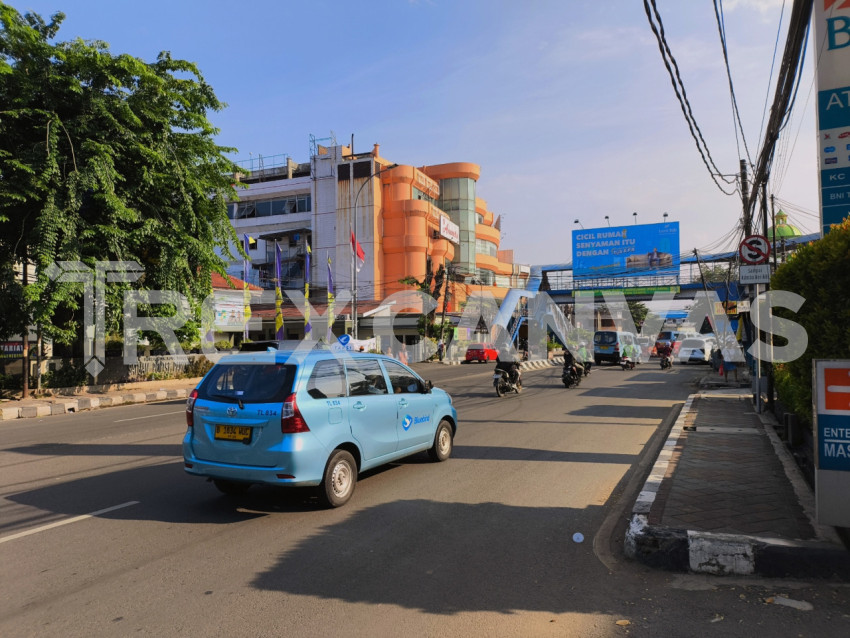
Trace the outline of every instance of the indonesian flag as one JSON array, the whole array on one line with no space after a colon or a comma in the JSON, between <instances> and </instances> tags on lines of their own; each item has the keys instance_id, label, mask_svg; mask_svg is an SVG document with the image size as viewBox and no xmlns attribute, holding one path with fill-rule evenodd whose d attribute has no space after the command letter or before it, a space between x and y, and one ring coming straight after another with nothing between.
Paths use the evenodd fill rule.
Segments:
<instances>
[{"instance_id":1,"label":"indonesian flag","mask_svg":"<svg viewBox=\"0 0 850 638\"><path fill-rule=\"evenodd\" d=\"M353 229L351 232L351 244L355 259L355 264L356 270L358 273L361 269L365 261L365 253L362 248L360 244L356 239Z\"/></svg>"}]
</instances>

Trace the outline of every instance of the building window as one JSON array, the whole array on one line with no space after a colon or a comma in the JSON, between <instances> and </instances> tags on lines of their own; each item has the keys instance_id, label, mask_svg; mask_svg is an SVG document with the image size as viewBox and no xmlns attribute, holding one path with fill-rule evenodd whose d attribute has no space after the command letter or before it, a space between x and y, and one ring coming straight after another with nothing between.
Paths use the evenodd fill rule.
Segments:
<instances>
[{"instance_id":1,"label":"building window","mask_svg":"<svg viewBox=\"0 0 850 638\"><path fill-rule=\"evenodd\" d=\"M476 254L486 255L494 257L498 257L498 249L495 243L487 241L482 239L476 238L475 242L476 246Z\"/></svg>"},{"instance_id":2,"label":"building window","mask_svg":"<svg viewBox=\"0 0 850 638\"><path fill-rule=\"evenodd\" d=\"M371 161L362 161L353 163L353 176L355 179L362 178L369 178L372 174L372 165Z\"/></svg>"},{"instance_id":3,"label":"building window","mask_svg":"<svg viewBox=\"0 0 850 638\"><path fill-rule=\"evenodd\" d=\"M246 202L229 205L228 210L228 216L232 219L238 219L281 215L310 212L311 208L311 194L303 194L284 198Z\"/></svg>"},{"instance_id":4,"label":"building window","mask_svg":"<svg viewBox=\"0 0 850 638\"><path fill-rule=\"evenodd\" d=\"M437 206L437 201L435 198L431 197L422 191L415 187L413 187L413 199L423 200L427 201L433 205Z\"/></svg>"},{"instance_id":5,"label":"building window","mask_svg":"<svg viewBox=\"0 0 850 638\"><path fill-rule=\"evenodd\" d=\"M476 269L476 280L482 285L489 285L491 286L495 284L495 274L493 271L482 269Z\"/></svg>"}]
</instances>

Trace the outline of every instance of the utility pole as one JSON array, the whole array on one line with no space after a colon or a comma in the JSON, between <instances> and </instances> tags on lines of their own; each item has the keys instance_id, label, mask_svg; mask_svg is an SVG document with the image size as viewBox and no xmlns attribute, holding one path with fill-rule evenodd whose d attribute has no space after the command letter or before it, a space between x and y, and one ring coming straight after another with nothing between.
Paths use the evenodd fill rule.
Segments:
<instances>
[{"instance_id":1,"label":"utility pole","mask_svg":"<svg viewBox=\"0 0 850 638\"><path fill-rule=\"evenodd\" d=\"M742 159L740 161L740 174L743 205L743 217L745 236L749 236L752 232L748 191L747 167L746 160Z\"/></svg>"},{"instance_id":2,"label":"utility pole","mask_svg":"<svg viewBox=\"0 0 850 638\"><path fill-rule=\"evenodd\" d=\"M776 240L776 236L777 228L776 230L775 211L775 196L771 194L771 216L773 232L772 241L772 246L771 246L773 261L774 273L777 267Z\"/></svg>"},{"instance_id":3,"label":"utility pole","mask_svg":"<svg viewBox=\"0 0 850 638\"><path fill-rule=\"evenodd\" d=\"M697 248L692 251L696 259L705 296L706 301L711 319L713 329L717 338L720 339L721 326L718 324L711 301L709 294L707 285ZM722 326L724 338L726 333L725 327L725 316L724 319L724 326Z\"/></svg>"},{"instance_id":4,"label":"utility pole","mask_svg":"<svg viewBox=\"0 0 850 638\"><path fill-rule=\"evenodd\" d=\"M767 374L767 409L772 412L774 408L773 366L772 362L773 346L772 315L769 320L771 360L764 364ZM767 202L766 181L762 183L762 198L763 228L764 236L767 237L767 231L768 227L767 222L768 217ZM765 286L765 293L770 289L769 281ZM769 269L769 258L766 263ZM774 225L774 237L776 231ZM759 364L761 367L761 360Z\"/></svg>"},{"instance_id":5,"label":"utility pole","mask_svg":"<svg viewBox=\"0 0 850 638\"><path fill-rule=\"evenodd\" d=\"M454 276L454 271L452 262L447 262L445 270L445 285L443 306L441 316L440 341L444 341L444 332L445 320L449 298L449 282ZM444 342L444 352L447 355L448 348L446 347Z\"/></svg>"}]
</instances>

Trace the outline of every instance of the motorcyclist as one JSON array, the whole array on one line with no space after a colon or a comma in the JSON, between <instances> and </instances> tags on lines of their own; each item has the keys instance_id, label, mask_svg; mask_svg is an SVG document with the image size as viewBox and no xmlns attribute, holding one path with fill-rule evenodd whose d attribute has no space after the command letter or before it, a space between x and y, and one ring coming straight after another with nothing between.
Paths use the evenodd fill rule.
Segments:
<instances>
[{"instance_id":1,"label":"motorcyclist","mask_svg":"<svg viewBox=\"0 0 850 638\"><path fill-rule=\"evenodd\" d=\"M657 351L662 360L662 366L665 359L666 359L668 365L672 365L672 348L668 342L662 342L661 346Z\"/></svg>"},{"instance_id":2,"label":"motorcyclist","mask_svg":"<svg viewBox=\"0 0 850 638\"><path fill-rule=\"evenodd\" d=\"M623 362L628 362L628 367L633 369L637 361L636 353L636 349L634 345L628 343L624 345L622 353L622 358Z\"/></svg>"},{"instance_id":3,"label":"motorcyclist","mask_svg":"<svg viewBox=\"0 0 850 638\"><path fill-rule=\"evenodd\" d=\"M575 368L575 372L577 376L581 376L584 371L584 366L576 361L575 357L569 349L565 349L564 360L564 372L567 372L571 368Z\"/></svg>"},{"instance_id":4,"label":"motorcyclist","mask_svg":"<svg viewBox=\"0 0 850 638\"><path fill-rule=\"evenodd\" d=\"M516 360L507 353L503 351L497 355L495 371L504 371L508 374L508 378L511 384L516 384L519 377L519 365Z\"/></svg>"},{"instance_id":5,"label":"motorcyclist","mask_svg":"<svg viewBox=\"0 0 850 638\"><path fill-rule=\"evenodd\" d=\"M589 356L585 342L581 341L579 346L578 353L578 360L582 363L584 371L585 376L589 375L592 363L592 361Z\"/></svg>"}]
</instances>

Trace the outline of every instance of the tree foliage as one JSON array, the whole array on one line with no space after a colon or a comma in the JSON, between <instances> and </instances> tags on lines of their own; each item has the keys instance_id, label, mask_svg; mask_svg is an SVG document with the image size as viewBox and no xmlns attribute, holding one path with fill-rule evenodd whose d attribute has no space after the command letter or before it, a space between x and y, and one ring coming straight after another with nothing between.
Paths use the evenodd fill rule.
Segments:
<instances>
[{"instance_id":1,"label":"tree foliage","mask_svg":"<svg viewBox=\"0 0 850 638\"><path fill-rule=\"evenodd\" d=\"M639 330L649 313L648 307L642 302L633 300L627 302L629 311L638 330Z\"/></svg>"},{"instance_id":2,"label":"tree foliage","mask_svg":"<svg viewBox=\"0 0 850 638\"><path fill-rule=\"evenodd\" d=\"M106 42L75 40L61 43L55 40L65 14L57 13L48 21L33 13L22 14L0 2L0 264L34 263L37 276L26 289L5 271L0 272L0 299L6 311L0 317L0 335L18 332L24 322L41 323L50 337L68 343L78 334L74 314L80 302L81 284L51 282L46 269L57 260L81 261L91 267L96 261L135 260L144 267L144 274L134 287L179 291L195 306L211 292L210 271L224 272L225 264L215 251L218 246L229 256L228 242L237 240L226 214L226 201L236 196L230 175L237 168L222 154L234 150L216 145L214 137L218 132L207 119L207 113L224 108L194 63L174 59L165 51L152 64L127 54L112 54Z\"/></svg>"},{"instance_id":3,"label":"tree foliage","mask_svg":"<svg viewBox=\"0 0 850 638\"><path fill-rule=\"evenodd\" d=\"M808 345L804 355L794 361L778 365L776 372L777 387L780 399L792 408L806 423L811 423L811 398L812 360L820 358L850 359L850 305L847 300L850 287L850 217L841 224L832 226L830 232L822 239L798 248L788 261L777 269L771 280L771 289L794 292L806 299L796 314L782 308L775 309L775 314L799 323L807 333Z\"/></svg>"},{"instance_id":4,"label":"tree foliage","mask_svg":"<svg viewBox=\"0 0 850 638\"><path fill-rule=\"evenodd\" d=\"M714 283L735 282L738 278L737 267L731 262L728 264L705 264L701 266L701 274L707 283Z\"/></svg>"}]
</instances>

